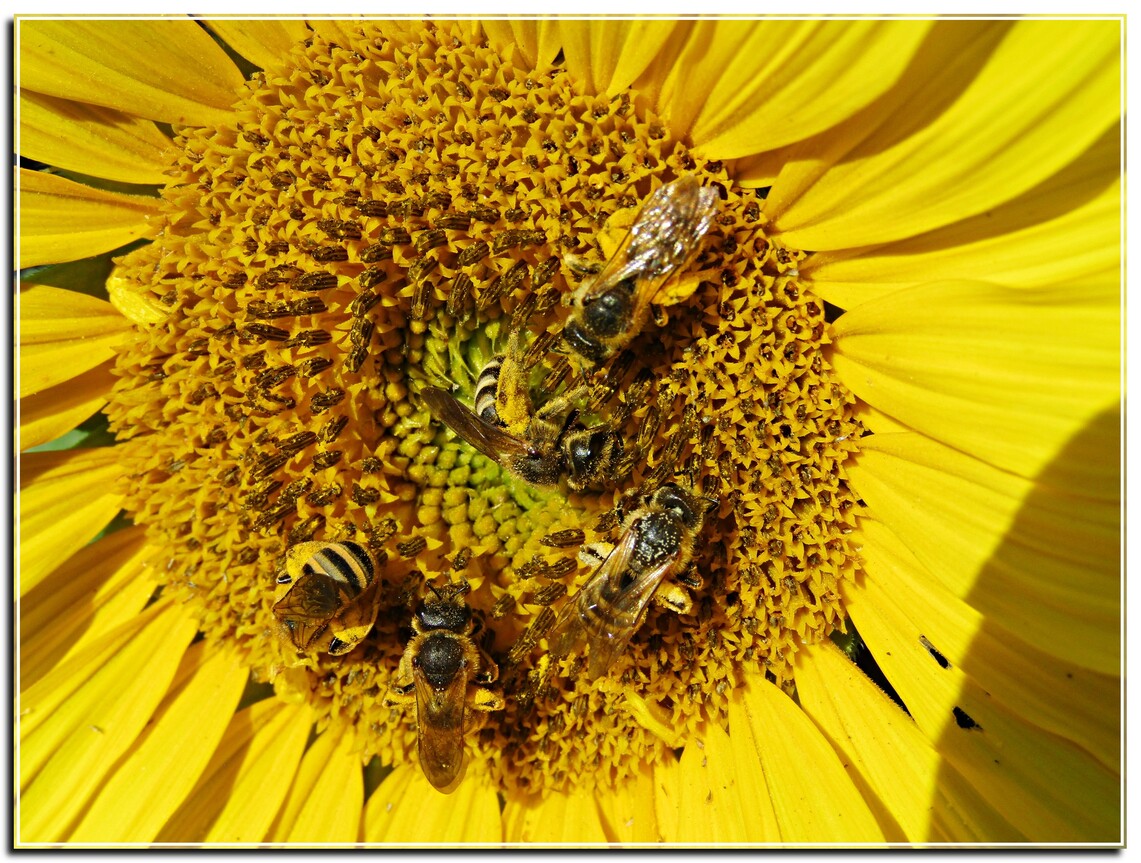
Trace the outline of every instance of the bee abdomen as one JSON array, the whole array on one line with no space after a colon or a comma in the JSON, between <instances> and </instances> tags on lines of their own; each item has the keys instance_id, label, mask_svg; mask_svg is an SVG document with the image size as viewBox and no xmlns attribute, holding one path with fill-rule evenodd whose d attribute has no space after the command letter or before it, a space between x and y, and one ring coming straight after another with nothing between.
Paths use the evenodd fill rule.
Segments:
<instances>
[{"instance_id":1,"label":"bee abdomen","mask_svg":"<svg viewBox=\"0 0 1141 863\"><path fill-rule=\"evenodd\" d=\"M372 581L375 575L372 559L364 548L354 541L331 544L315 553L309 563L316 571L321 572L345 586L350 596L354 597L360 594Z\"/></svg>"},{"instance_id":2,"label":"bee abdomen","mask_svg":"<svg viewBox=\"0 0 1141 863\"><path fill-rule=\"evenodd\" d=\"M499 376L503 362L503 356L496 356L486 364L480 373L476 385L474 405L476 414L484 421L493 424L499 424L498 413L496 409Z\"/></svg>"}]
</instances>

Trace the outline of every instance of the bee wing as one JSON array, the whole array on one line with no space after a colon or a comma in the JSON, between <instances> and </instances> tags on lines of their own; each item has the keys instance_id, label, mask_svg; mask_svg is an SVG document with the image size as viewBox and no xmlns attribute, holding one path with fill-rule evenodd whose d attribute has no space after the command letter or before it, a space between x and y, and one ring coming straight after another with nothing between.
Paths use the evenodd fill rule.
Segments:
<instances>
[{"instance_id":1,"label":"bee wing","mask_svg":"<svg viewBox=\"0 0 1141 863\"><path fill-rule=\"evenodd\" d=\"M323 575L311 575L292 582L281 598L276 601L272 609L276 617L326 622L335 614L343 600L342 593L333 579Z\"/></svg>"},{"instance_id":2,"label":"bee wing","mask_svg":"<svg viewBox=\"0 0 1141 863\"><path fill-rule=\"evenodd\" d=\"M445 793L450 793L458 784L462 776L464 749L464 720L467 677L462 673L456 675L446 688L438 690L433 687L420 669L415 669L414 676L417 710L418 754L423 771L433 786Z\"/></svg>"},{"instance_id":3,"label":"bee wing","mask_svg":"<svg viewBox=\"0 0 1141 863\"><path fill-rule=\"evenodd\" d=\"M434 417L443 422L457 434L485 455L508 468L514 458L534 456L534 452L525 441L510 434L498 427L486 422L442 388L427 385L421 391L421 395Z\"/></svg>"},{"instance_id":4,"label":"bee wing","mask_svg":"<svg viewBox=\"0 0 1141 863\"><path fill-rule=\"evenodd\" d=\"M588 673L593 677L604 676L612 663L626 648L631 638L642 622L646 609L665 576L671 568L672 561L668 561L655 568L644 572L628 585L621 588L620 594L614 601L615 615L622 618L621 624L604 631L590 641L591 648L588 665Z\"/></svg>"},{"instance_id":5,"label":"bee wing","mask_svg":"<svg viewBox=\"0 0 1141 863\"><path fill-rule=\"evenodd\" d=\"M340 595L333 580L322 576L308 576L290 584L284 595L273 605L272 610L292 644L299 650L306 650L325 630L330 619L335 613L341 602Z\"/></svg>"},{"instance_id":6,"label":"bee wing","mask_svg":"<svg viewBox=\"0 0 1141 863\"><path fill-rule=\"evenodd\" d=\"M330 647L329 654L335 656L343 655L354 649L367 635L372 628L379 610L380 600L379 584L381 579L376 579L354 600L345 607L342 612L336 615L330 625L331 635L342 644Z\"/></svg>"},{"instance_id":7,"label":"bee wing","mask_svg":"<svg viewBox=\"0 0 1141 863\"><path fill-rule=\"evenodd\" d=\"M588 673L593 677L604 676L612 661L624 650L637 627L650 600L669 567L668 563L633 579L628 585L622 582L628 576L629 564L638 536L636 531L628 530L571 604L565 607L549 638L550 651L557 660L585 642L589 648Z\"/></svg>"},{"instance_id":8,"label":"bee wing","mask_svg":"<svg viewBox=\"0 0 1141 863\"><path fill-rule=\"evenodd\" d=\"M593 280L585 298L585 303L626 278L635 278L638 292L636 316L655 299L661 287L689 261L716 217L718 194L714 189L702 186L694 175L686 175L658 188L647 200L615 253Z\"/></svg>"}]
</instances>

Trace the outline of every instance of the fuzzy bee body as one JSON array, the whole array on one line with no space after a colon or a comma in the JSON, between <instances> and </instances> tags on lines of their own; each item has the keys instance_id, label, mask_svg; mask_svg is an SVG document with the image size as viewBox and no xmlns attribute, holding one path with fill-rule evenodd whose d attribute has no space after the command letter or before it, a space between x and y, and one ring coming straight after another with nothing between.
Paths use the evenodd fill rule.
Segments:
<instances>
[{"instance_id":1,"label":"fuzzy bee body","mask_svg":"<svg viewBox=\"0 0 1141 863\"><path fill-rule=\"evenodd\" d=\"M577 491L603 481L622 454L621 440L613 429L605 424L588 428L577 422L578 411L572 405L578 391L554 397L537 409L532 404L528 384L529 374L524 362L521 335L517 328L510 336L507 351L487 364L478 377L473 410L460 402L449 392L439 387L425 386L420 394L433 415L479 451L528 483L538 486L554 486L564 474L570 488Z\"/></svg>"},{"instance_id":2,"label":"fuzzy bee body","mask_svg":"<svg viewBox=\"0 0 1141 863\"><path fill-rule=\"evenodd\" d=\"M570 301L574 310L563 331L563 340L570 350L591 364L601 363L628 344L644 327L653 303L671 304L686 298L689 292L673 292L663 289L694 257L704 236L716 218L718 194L714 189L702 186L694 175L686 175L660 187L650 195L615 252L596 274L584 280Z\"/></svg>"},{"instance_id":3,"label":"fuzzy bee body","mask_svg":"<svg viewBox=\"0 0 1141 863\"><path fill-rule=\"evenodd\" d=\"M283 571L279 573L273 611L287 640L299 651L323 650L333 655L342 655L352 650L371 631L379 606L377 561L365 547L355 542L312 542L298 543L287 551Z\"/></svg>"},{"instance_id":4,"label":"fuzzy bee body","mask_svg":"<svg viewBox=\"0 0 1141 863\"><path fill-rule=\"evenodd\" d=\"M463 777L465 736L469 710L485 712L500 710L504 705L502 697L492 686L498 678L498 666L476 641L481 625L463 598L469 590L466 581L434 592L435 596L421 604L412 618L413 635L406 648L386 700L392 705L416 702L418 756L424 773L432 785L444 793L451 793Z\"/></svg>"},{"instance_id":5,"label":"fuzzy bee body","mask_svg":"<svg viewBox=\"0 0 1141 863\"><path fill-rule=\"evenodd\" d=\"M681 586L669 585L669 590L660 590L665 580L682 572L692 560L695 541L701 530L707 502L679 485L668 483L659 488L623 519L623 532L618 542L575 596L564 608L555 624L548 642L552 659L557 660L586 645L589 649L587 672L593 678L604 676L612 663L624 650L642 622L650 601L655 600L678 613L688 613L693 606L689 595Z\"/></svg>"}]
</instances>

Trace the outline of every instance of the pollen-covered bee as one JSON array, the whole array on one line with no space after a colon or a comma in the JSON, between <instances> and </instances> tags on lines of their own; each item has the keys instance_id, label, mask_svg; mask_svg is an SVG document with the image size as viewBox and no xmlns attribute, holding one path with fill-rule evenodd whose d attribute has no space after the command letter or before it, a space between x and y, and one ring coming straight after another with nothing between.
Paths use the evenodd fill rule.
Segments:
<instances>
[{"instance_id":1,"label":"pollen-covered bee","mask_svg":"<svg viewBox=\"0 0 1141 863\"><path fill-rule=\"evenodd\" d=\"M651 598L679 613L689 613L693 602L685 589L674 583L659 591L665 580L684 571L692 559L695 541L700 532L709 501L674 483L669 483L660 487L645 499L639 507L623 517L623 532L618 542L575 596L563 609L548 639L550 655L557 661L585 644L589 647L588 673L592 678L604 676L612 662L625 648L641 624Z\"/></svg>"},{"instance_id":2,"label":"pollen-covered bee","mask_svg":"<svg viewBox=\"0 0 1141 863\"><path fill-rule=\"evenodd\" d=\"M406 648L386 700L390 706L416 701L418 755L423 771L433 786L446 794L457 788L463 774L465 725L469 709L486 712L503 709L504 703L501 694L490 686L498 679L498 666L476 641L482 626L464 599L470 588L466 581L439 589L429 586L434 595L421 604L412 618L413 635Z\"/></svg>"},{"instance_id":3,"label":"pollen-covered bee","mask_svg":"<svg viewBox=\"0 0 1141 863\"><path fill-rule=\"evenodd\" d=\"M515 328L510 336L506 352L492 359L478 376L473 410L460 402L449 392L439 387L425 386L420 393L432 414L478 450L524 481L537 486L554 486L564 474L570 489L578 491L607 479L622 454L622 443L616 432L606 424L586 428L580 421L572 400L580 393L578 389L552 398L536 410L533 406L523 354L521 331Z\"/></svg>"},{"instance_id":4,"label":"pollen-covered bee","mask_svg":"<svg viewBox=\"0 0 1141 863\"><path fill-rule=\"evenodd\" d=\"M376 560L364 546L352 541L332 542L311 541L299 543L287 551L283 569L277 576L277 590L272 610L281 625L283 635L300 651L323 650L333 655L347 654L366 636L374 624L379 606L379 583Z\"/></svg>"},{"instance_id":5,"label":"pollen-covered bee","mask_svg":"<svg viewBox=\"0 0 1141 863\"><path fill-rule=\"evenodd\" d=\"M686 175L660 187L648 198L615 252L596 273L583 281L570 300L574 310L563 331L563 340L570 349L591 363L599 364L622 348L642 330L650 313L651 304L670 305L685 299L696 288L697 282L667 291L661 290L696 254L701 240L716 218L718 194L714 189L702 186L694 175Z\"/></svg>"}]
</instances>

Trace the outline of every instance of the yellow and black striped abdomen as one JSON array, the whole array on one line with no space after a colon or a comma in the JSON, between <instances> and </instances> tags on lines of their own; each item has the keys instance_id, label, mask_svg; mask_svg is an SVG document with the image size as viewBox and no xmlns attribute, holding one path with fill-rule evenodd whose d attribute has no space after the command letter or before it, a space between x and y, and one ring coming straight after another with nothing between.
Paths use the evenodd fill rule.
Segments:
<instances>
[{"instance_id":1,"label":"yellow and black striped abdomen","mask_svg":"<svg viewBox=\"0 0 1141 863\"><path fill-rule=\"evenodd\" d=\"M493 425L500 425L497 407L499 377L503 362L503 356L496 356L489 361L481 371L476 383L474 406L476 415L483 421Z\"/></svg>"},{"instance_id":2,"label":"yellow and black striped abdomen","mask_svg":"<svg viewBox=\"0 0 1141 863\"><path fill-rule=\"evenodd\" d=\"M376 575L372 559L369 554L360 544L353 542L341 542L337 543L307 543L302 545L315 545L320 547L310 551L302 567L304 574L324 575L336 582L341 590L350 598L354 598L362 593L372 582Z\"/></svg>"}]
</instances>

